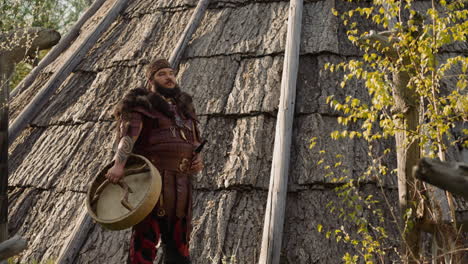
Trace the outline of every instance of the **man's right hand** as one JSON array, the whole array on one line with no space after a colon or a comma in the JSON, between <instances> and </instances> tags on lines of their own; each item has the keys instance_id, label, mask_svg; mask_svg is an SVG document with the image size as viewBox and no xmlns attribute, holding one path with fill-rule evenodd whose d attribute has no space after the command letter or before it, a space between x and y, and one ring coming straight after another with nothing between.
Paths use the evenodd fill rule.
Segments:
<instances>
[{"instance_id":1,"label":"man's right hand","mask_svg":"<svg viewBox=\"0 0 468 264\"><path fill-rule=\"evenodd\" d=\"M124 168L123 166L113 165L108 171L105 176L110 182L115 183L119 182L123 177L124 175Z\"/></svg>"}]
</instances>

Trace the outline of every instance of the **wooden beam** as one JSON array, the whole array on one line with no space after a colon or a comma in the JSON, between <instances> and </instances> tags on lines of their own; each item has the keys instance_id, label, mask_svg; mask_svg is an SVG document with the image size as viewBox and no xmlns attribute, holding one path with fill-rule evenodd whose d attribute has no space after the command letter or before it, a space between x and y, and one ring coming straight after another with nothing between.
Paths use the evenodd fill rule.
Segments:
<instances>
[{"instance_id":1,"label":"wooden beam","mask_svg":"<svg viewBox=\"0 0 468 264\"><path fill-rule=\"evenodd\" d=\"M280 260L281 247L287 192L288 176L290 157L290 148L291 144L296 92L296 85L298 69L300 48L300 40L302 21L303 0L292 0L290 2L287 37L285 51L279 108L278 111L272 164L267 204L265 212L265 218L259 264L277 264Z\"/></svg>"},{"instance_id":2,"label":"wooden beam","mask_svg":"<svg viewBox=\"0 0 468 264\"><path fill-rule=\"evenodd\" d=\"M200 0L197 5L196 9L193 13L189 22L185 28L183 33L170 56L169 61L175 70L179 64L186 47L193 34L198 27L202 19L209 4L210 0Z\"/></svg>"},{"instance_id":3,"label":"wooden beam","mask_svg":"<svg viewBox=\"0 0 468 264\"><path fill-rule=\"evenodd\" d=\"M48 65L53 61L65 50L69 47L79 34L82 26L89 18L93 16L106 0L95 0L93 4L91 5L74 25L64 38L62 38L60 42L40 61L39 65L34 68L17 86L11 93L10 98L13 98L29 87L33 82L36 78L39 73Z\"/></svg>"},{"instance_id":4,"label":"wooden beam","mask_svg":"<svg viewBox=\"0 0 468 264\"><path fill-rule=\"evenodd\" d=\"M88 237L90 231L95 224L92 219L87 212L85 203L84 201L82 208L81 214L77 220L74 228L71 234L65 242L58 257L56 261L57 264L64 264L73 263L81 248Z\"/></svg>"},{"instance_id":5,"label":"wooden beam","mask_svg":"<svg viewBox=\"0 0 468 264\"><path fill-rule=\"evenodd\" d=\"M13 73L16 64L25 59L25 57L38 50L47 49L56 44L60 38L60 34L54 30L36 27L20 29L11 31L7 33L0 33L0 42L6 42L14 40L12 43L6 44L10 48L4 49L0 49L0 242L7 240L8 236L8 195L7 191L8 187L8 140L9 108L9 95L10 91L9 86L9 81Z\"/></svg>"},{"instance_id":6,"label":"wooden beam","mask_svg":"<svg viewBox=\"0 0 468 264\"><path fill-rule=\"evenodd\" d=\"M104 31L111 25L128 2L125 0L116 0L113 6L92 32L88 35L81 46L68 59L60 69L51 76L49 80L19 115L12 124L9 129L9 145L11 145L24 128L31 122L33 121L37 113L39 113L44 106L57 89L74 69L81 61L82 59L101 36Z\"/></svg>"},{"instance_id":7,"label":"wooden beam","mask_svg":"<svg viewBox=\"0 0 468 264\"><path fill-rule=\"evenodd\" d=\"M8 113L9 109L8 105L9 85L9 76L11 75L11 71L7 72L7 69L2 69L1 65L4 58L0 58L0 242L7 240L8 236L8 195L7 191L8 187L8 129L9 115Z\"/></svg>"},{"instance_id":8,"label":"wooden beam","mask_svg":"<svg viewBox=\"0 0 468 264\"><path fill-rule=\"evenodd\" d=\"M415 177L428 183L455 194L461 196L468 201L468 164L464 163L446 162L426 158L422 158L419 162L418 165L413 168L413 172Z\"/></svg>"},{"instance_id":9,"label":"wooden beam","mask_svg":"<svg viewBox=\"0 0 468 264\"><path fill-rule=\"evenodd\" d=\"M27 242L19 236L15 235L14 237L8 240L1 243L0 244L0 261L5 260L18 254L22 252L27 246Z\"/></svg>"}]
</instances>

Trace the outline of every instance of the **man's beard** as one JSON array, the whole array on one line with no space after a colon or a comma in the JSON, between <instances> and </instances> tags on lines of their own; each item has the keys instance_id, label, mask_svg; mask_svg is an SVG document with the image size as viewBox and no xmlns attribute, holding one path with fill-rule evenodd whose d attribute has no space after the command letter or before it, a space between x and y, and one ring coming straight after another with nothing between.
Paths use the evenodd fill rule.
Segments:
<instances>
[{"instance_id":1,"label":"man's beard","mask_svg":"<svg viewBox=\"0 0 468 264\"><path fill-rule=\"evenodd\" d=\"M155 81L154 80L153 84L156 89L156 91L165 97L173 98L181 92L180 87L176 83L174 88L166 88L162 86Z\"/></svg>"}]
</instances>

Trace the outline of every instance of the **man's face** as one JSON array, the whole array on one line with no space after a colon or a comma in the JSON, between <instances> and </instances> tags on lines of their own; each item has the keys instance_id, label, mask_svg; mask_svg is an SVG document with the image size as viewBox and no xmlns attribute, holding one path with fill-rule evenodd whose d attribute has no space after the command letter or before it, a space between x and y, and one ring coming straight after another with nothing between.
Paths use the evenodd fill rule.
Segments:
<instances>
[{"instance_id":1,"label":"man's face","mask_svg":"<svg viewBox=\"0 0 468 264\"><path fill-rule=\"evenodd\" d=\"M163 68L154 73L153 79L159 87L170 89L175 88L177 85L175 78L174 70L170 68Z\"/></svg>"}]
</instances>

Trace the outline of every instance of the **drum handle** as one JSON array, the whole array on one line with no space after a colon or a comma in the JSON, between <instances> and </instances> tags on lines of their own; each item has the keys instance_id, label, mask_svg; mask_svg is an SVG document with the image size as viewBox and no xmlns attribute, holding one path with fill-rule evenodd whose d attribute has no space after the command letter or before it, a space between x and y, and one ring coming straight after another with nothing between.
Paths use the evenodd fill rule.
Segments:
<instances>
[{"instance_id":1,"label":"drum handle","mask_svg":"<svg viewBox=\"0 0 468 264\"><path fill-rule=\"evenodd\" d=\"M133 193L133 190L129 187L127 183L126 183L122 180L120 180L120 181L115 184L118 184L124 191L124 195L121 201L122 206L123 206L130 211L134 209L128 201L128 197L129 193ZM106 186L110 183L111 183L107 178L96 190L95 194L91 202L91 204L93 204L98 200L99 196Z\"/></svg>"}]
</instances>

